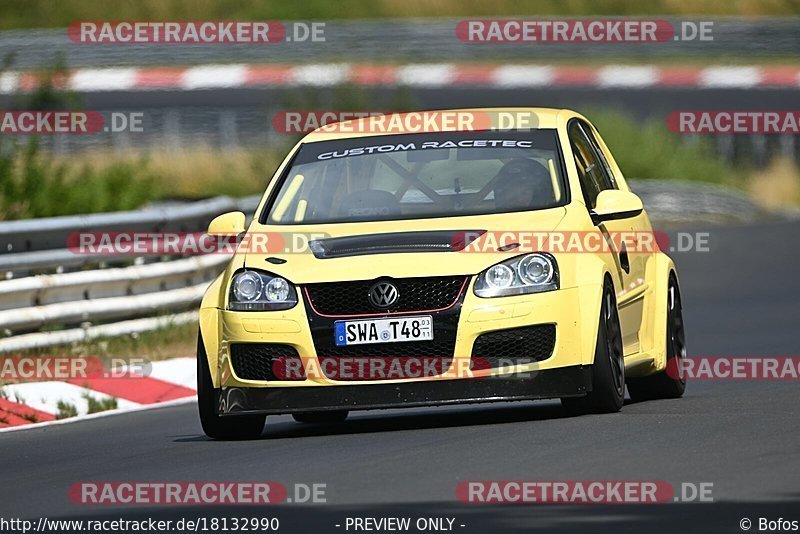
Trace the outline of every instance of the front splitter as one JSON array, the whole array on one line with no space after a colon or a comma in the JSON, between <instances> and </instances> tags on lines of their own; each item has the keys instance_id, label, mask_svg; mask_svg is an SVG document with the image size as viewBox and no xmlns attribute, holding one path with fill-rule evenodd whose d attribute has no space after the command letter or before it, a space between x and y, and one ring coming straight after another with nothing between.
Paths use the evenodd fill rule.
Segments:
<instances>
[{"instance_id":1,"label":"front splitter","mask_svg":"<svg viewBox=\"0 0 800 534\"><path fill-rule=\"evenodd\" d=\"M286 414L311 411L387 409L477 403L534 400L576 396L582 396L591 391L591 366L571 366L508 376L444 380L412 381L399 383L270 388L246 387L225 387L215 390L217 411L221 415L230 416L250 414Z\"/></svg>"}]
</instances>

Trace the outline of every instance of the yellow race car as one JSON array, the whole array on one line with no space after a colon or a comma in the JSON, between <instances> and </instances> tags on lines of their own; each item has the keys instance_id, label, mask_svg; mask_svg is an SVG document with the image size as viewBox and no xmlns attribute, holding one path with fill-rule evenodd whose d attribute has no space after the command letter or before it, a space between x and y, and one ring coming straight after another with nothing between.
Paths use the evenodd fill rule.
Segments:
<instances>
[{"instance_id":1,"label":"yellow race car","mask_svg":"<svg viewBox=\"0 0 800 534\"><path fill-rule=\"evenodd\" d=\"M682 396L686 384L680 364L686 353L678 279L673 261L659 249L640 199L632 193L607 146L587 118L567 109L497 108L390 115L382 122L369 117L324 127L304 137L290 152L271 180L250 225L241 211L222 215L210 223L209 234L238 235L238 248L224 272L211 284L201 303L198 348L198 390L200 419L206 435L219 439L244 439L261 435L267 414L291 414L300 422L344 421L350 411L485 402L558 398L570 413L615 412L622 408L626 383L632 400Z\"/></svg>"}]
</instances>

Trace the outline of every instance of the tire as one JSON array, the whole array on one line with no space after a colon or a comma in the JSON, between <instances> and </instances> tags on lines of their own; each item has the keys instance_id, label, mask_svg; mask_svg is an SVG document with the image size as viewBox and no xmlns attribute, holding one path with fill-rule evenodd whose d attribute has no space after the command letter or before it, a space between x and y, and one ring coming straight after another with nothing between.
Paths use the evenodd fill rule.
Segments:
<instances>
[{"instance_id":1,"label":"tire","mask_svg":"<svg viewBox=\"0 0 800 534\"><path fill-rule=\"evenodd\" d=\"M243 440L257 438L262 434L266 419L265 415L252 415L221 417L217 414L214 405L214 390L205 349L200 334L198 334L197 365L198 405L200 420L204 433L209 437L216 440Z\"/></svg>"},{"instance_id":2,"label":"tire","mask_svg":"<svg viewBox=\"0 0 800 534\"><path fill-rule=\"evenodd\" d=\"M632 400L636 402L640 401L662 399L679 398L684 394L686 387L686 378L683 368L683 362L686 357L686 345L680 293L676 278L671 274L668 287L666 352L667 360L666 368L662 371L650 376L636 378L628 380L628 391Z\"/></svg>"},{"instance_id":3,"label":"tire","mask_svg":"<svg viewBox=\"0 0 800 534\"><path fill-rule=\"evenodd\" d=\"M561 399L562 406L569 412L573 414L596 413L614 413L620 411L624 402L625 380L621 330L613 287L610 283L606 283L604 287L594 360L592 367L592 391L583 397L566 397Z\"/></svg>"},{"instance_id":4,"label":"tire","mask_svg":"<svg viewBox=\"0 0 800 534\"><path fill-rule=\"evenodd\" d=\"M347 418L350 412L346 410L336 410L334 411L304 412L292 414L295 421L302 423L324 423L331 424L344 422Z\"/></svg>"}]
</instances>

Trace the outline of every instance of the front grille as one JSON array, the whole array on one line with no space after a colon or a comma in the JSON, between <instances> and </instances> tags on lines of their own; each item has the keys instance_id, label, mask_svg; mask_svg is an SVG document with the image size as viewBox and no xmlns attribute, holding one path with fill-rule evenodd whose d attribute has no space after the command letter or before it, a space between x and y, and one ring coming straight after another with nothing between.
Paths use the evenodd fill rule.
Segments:
<instances>
[{"instance_id":1,"label":"front grille","mask_svg":"<svg viewBox=\"0 0 800 534\"><path fill-rule=\"evenodd\" d=\"M369 302L368 291L378 280L369 280L316 284L312 284L305 287L306 294L314 310L321 315L340 316L405 312L446 309L455 304L466 281L465 276L454 276L452 277L438 277L391 279L385 279L397 287L399 297L395 305L387 309L376 308Z\"/></svg>"},{"instance_id":2,"label":"front grille","mask_svg":"<svg viewBox=\"0 0 800 534\"><path fill-rule=\"evenodd\" d=\"M473 345L472 356L473 369L479 369L494 368L541 361L550 357L554 352L556 330L555 325L545 324L495 331L479 335Z\"/></svg>"},{"instance_id":3,"label":"front grille","mask_svg":"<svg viewBox=\"0 0 800 534\"><path fill-rule=\"evenodd\" d=\"M437 332L434 336L434 340L427 341L356 345L339 347L332 342L333 336L328 332L318 332L313 338L323 373L329 378L342 381L376 380L428 377L442 374L451 366L455 344L455 332Z\"/></svg>"},{"instance_id":4,"label":"front grille","mask_svg":"<svg viewBox=\"0 0 800 534\"><path fill-rule=\"evenodd\" d=\"M254 343L250 344L232 344L229 350L234 373L241 379L268 381L277 380L305 380L305 373L298 352L293 346L283 344Z\"/></svg>"}]
</instances>

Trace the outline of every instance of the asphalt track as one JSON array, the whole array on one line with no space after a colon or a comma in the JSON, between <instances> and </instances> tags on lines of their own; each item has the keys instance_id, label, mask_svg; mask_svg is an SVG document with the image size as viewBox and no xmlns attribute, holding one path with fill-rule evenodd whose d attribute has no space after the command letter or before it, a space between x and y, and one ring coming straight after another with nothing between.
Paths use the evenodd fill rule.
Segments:
<instances>
[{"instance_id":1,"label":"asphalt track","mask_svg":"<svg viewBox=\"0 0 800 534\"><path fill-rule=\"evenodd\" d=\"M752 532L758 532L758 517L800 520L800 390L796 381L707 381L691 383L684 399L627 404L619 414L568 418L556 402L544 402L362 413L337 426L300 425L287 417L270 417L262 439L248 442L214 442L203 437L193 404L0 435L0 518L87 517L119 518L272 515L281 519L281 532L343 532L346 516L454 516L456 532L559 531L594 532L741 532L739 521L746 517L753 521ZM682 285L690 355L799 356L800 280L798 273L800 222L768 222L744 227L709 228L711 251L676 254ZM277 481L284 484L326 482L328 504L311 506L286 505L256 509L221 507L88 507L70 503L66 489L77 481L127 481ZM684 482L713 482L714 503L642 505L525 505L483 506L457 503L454 489L460 480L665 480L676 486Z\"/></svg>"}]
</instances>

